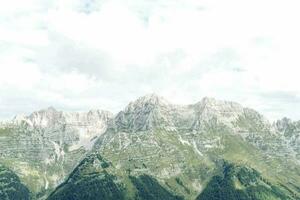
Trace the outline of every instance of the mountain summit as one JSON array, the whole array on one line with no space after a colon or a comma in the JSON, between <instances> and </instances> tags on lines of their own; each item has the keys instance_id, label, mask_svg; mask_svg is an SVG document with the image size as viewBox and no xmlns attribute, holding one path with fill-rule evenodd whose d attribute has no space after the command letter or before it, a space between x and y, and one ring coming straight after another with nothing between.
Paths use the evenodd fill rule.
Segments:
<instances>
[{"instance_id":1,"label":"mountain summit","mask_svg":"<svg viewBox=\"0 0 300 200\"><path fill-rule=\"evenodd\" d=\"M288 123L272 125L260 114L252 109L244 107L237 103L217 100L212 98L204 98L197 103L189 105L175 105L156 95L147 95L132 102L110 122L106 131L97 140L90 154L81 162L64 183L49 196L49 200L66 200L70 197L80 199L92 199L100 196L104 199L130 199L146 200L150 199L161 200L197 199L206 200L214 199L219 200L243 200L285 199L295 200L300 198L300 191L298 191L300 166L298 161L299 149L289 146L288 139L283 136L282 130L288 131Z\"/></svg>"},{"instance_id":2,"label":"mountain summit","mask_svg":"<svg viewBox=\"0 0 300 200\"><path fill-rule=\"evenodd\" d=\"M260 126L270 126L268 121L261 115L257 112L251 109L242 107L240 104L234 102L215 100L217 99L205 97L198 103L187 105L179 105L173 104L158 95L152 94L138 98L136 101L131 102L123 111L119 112L115 118L113 128L120 131L121 130L127 132L152 130L156 129L173 130L180 130L184 129L193 130L202 129L211 123L224 124L229 127L242 129L244 127L237 127L240 121L246 120L250 120L254 123L258 122L263 124Z\"/></svg>"},{"instance_id":3,"label":"mountain summit","mask_svg":"<svg viewBox=\"0 0 300 200\"><path fill-rule=\"evenodd\" d=\"M171 113L170 113L172 105L167 101L163 98L159 96L154 94L150 94L139 98L135 101L130 103L123 111L119 112L115 118L115 127L117 130L121 130L129 132L132 131L140 131L147 130L158 127L167 127L173 125L169 118Z\"/></svg>"},{"instance_id":4,"label":"mountain summit","mask_svg":"<svg viewBox=\"0 0 300 200\"><path fill-rule=\"evenodd\" d=\"M1 126L0 131L0 162L19 187L28 188L35 199L64 200L72 199L76 200L87 199L93 200L99 198L106 200L118 199L131 200L152 200L213 199L254 200L277 199L296 200L300 198L300 162L299 135L300 123L285 119L280 120L272 124L256 111L234 102L224 101L206 97L194 104L186 105L176 105L155 94L151 94L139 98L129 104L121 111L114 116L107 111L95 110L87 112L65 112L50 108L35 112L28 116L20 116ZM9 194L9 188L4 186L5 194ZM4 180L4 184L13 184Z\"/></svg>"},{"instance_id":5,"label":"mountain summit","mask_svg":"<svg viewBox=\"0 0 300 200\"><path fill-rule=\"evenodd\" d=\"M82 157L91 149L94 143L99 136L106 131L107 125L113 116L109 111L95 110L87 112L67 112L59 111L51 107L34 112L28 116L22 115L18 115L12 120L3 125L0 131L0 146L2 147L0 151L0 163L6 163L7 167L12 167L16 173L20 175L22 179L26 181L28 187L34 192L40 193L54 187L63 181L60 177L65 177L77 164Z\"/></svg>"},{"instance_id":6,"label":"mountain summit","mask_svg":"<svg viewBox=\"0 0 300 200\"><path fill-rule=\"evenodd\" d=\"M133 102L130 103L128 107L130 107L130 105L132 105L139 106L148 104L155 105L165 105L170 104L165 98L154 93L153 93L146 95L139 98Z\"/></svg>"}]
</instances>

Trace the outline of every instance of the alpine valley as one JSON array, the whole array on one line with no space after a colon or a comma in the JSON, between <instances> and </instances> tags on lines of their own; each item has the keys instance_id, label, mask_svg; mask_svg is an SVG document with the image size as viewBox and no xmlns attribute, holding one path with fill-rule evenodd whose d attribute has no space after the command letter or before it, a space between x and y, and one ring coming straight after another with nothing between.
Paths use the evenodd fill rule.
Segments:
<instances>
[{"instance_id":1,"label":"alpine valley","mask_svg":"<svg viewBox=\"0 0 300 200\"><path fill-rule=\"evenodd\" d=\"M300 121L296 122L285 118L272 123L256 111L233 102L221 101L211 98L204 98L197 103L189 105L174 105L163 98L154 94L150 94L131 102L126 108L115 115L107 111L97 110L86 112L62 112L51 107L33 113L28 116L17 116L9 121L2 122L0 126L0 200L7 200L136 200L300 200Z\"/></svg>"}]
</instances>

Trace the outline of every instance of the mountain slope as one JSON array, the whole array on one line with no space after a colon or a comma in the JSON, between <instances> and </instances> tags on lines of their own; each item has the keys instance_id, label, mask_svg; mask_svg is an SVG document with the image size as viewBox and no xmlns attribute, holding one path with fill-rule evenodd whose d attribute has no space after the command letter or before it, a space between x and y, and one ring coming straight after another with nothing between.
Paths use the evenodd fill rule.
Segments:
<instances>
[{"instance_id":1,"label":"mountain slope","mask_svg":"<svg viewBox=\"0 0 300 200\"><path fill-rule=\"evenodd\" d=\"M154 180L151 184L157 183L161 186L155 188L162 188L175 196L170 198L196 199L203 190L210 185L210 181L220 172L219 162L224 160L259 171L266 180L284 190L291 199L296 199L300 197L299 187L300 183L300 166L295 154L297 149L290 149L280 131L271 124L261 115L253 110L232 102L220 101L210 98L205 98L197 104L184 106L174 105L155 95L147 95L131 103L110 122L106 131L96 141L91 153L108 159L111 166L107 170L122 186L126 192L125 199L136 199L138 194L138 183L143 186L143 180L134 181L143 177L152 177L146 180ZM98 171L92 162L87 164L87 168L91 170L91 174ZM271 199L277 197L273 191L268 191ZM85 180L85 174L78 176L79 180ZM141 189L146 194L149 189ZM157 199L154 197L148 197L148 199ZM64 187L59 189L64 192Z\"/></svg>"},{"instance_id":2,"label":"mountain slope","mask_svg":"<svg viewBox=\"0 0 300 200\"><path fill-rule=\"evenodd\" d=\"M77 166L66 181L66 182L61 185L57 188L56 192L52 193L48 199L53 200L63 200L72 199L76 200L85 199L91 200L96 198L101 199L106 199L110 200L119 199L121 200L124 199L124 192L122 186L114 181L115 177L111 175L106 171L109 165L100 155L89 155Z\"/></svg>"},{"instance_id":3,"label":"mountain slope","mask_svg":"<svg viewBox=\"0 0 300 200\"><path fill-rule=\"evenodd\" d=\"M27 187L21 183L19 177L13 172L7 168L0 164L0 199L3 200L29 200L30 198L30 193Z\"/></svg>"},{"instance_id":4,"label":"mountain slope","mask_svg":"<svg viewBox=\"0 0 300 200\"><path fill-rule=\"evenodd\" d=\"M22 180L35 195L39 196L44 196L47 192L55 187L64 180L64 179L91 148L94 142L106 129L107 124L113 115L108 112L95 110L84 113L70 113L58 111L51 107L47 109L35 112L28 116L17 116L11 121L3 125L0 129L0 146L2 147L0 151L0 162L11 168L14 172L18 174Z\"/></svg>"},{"instance_id":5,"label":"mountain slope","mask_svg":"<svg viewBox=\"0 0 300 200\"><path fill-rule=\"evenodd\" d=\"M280 200L284 199L286 200L290 199L294 199L290 191L286 191L282 186L277 186L273 185L267 180L262 177L259 172L251 168L243 166L234 165L226 162L223 164L222 171L220 175L213 176L205 188L202 192L195 200L232 200L239 199L248 200L246 199L257 200L274 199Z\"/></svg>"},{"instance_id":6,"label":"mountain slope","mask_svg":"<svg viewBox=\"0 0 300 200\"><path fill-rule=\"evenodd\" d=\"M273 126L281 133L282 137L285 141L288 147L289 147L289 151L292 152L297 159L299 164L300 160L300 121L296 121L294 122L291 120L287 118L283 118L283 119L277 121Z\"/></svg>"},{"instance_id":7,"label":"mountain slope","mask_svg":"<svg viewBox=\"0 0 300 200\"><path fill-rule=\"evenodd\" d=\"M56 191L49 196L48 200L65 200L69 199L78 200L84 199L91 200L95 199L110 200L134 199L141 200L153 199L170 200L178 200L183 198L181 198L172 194L158 183L158 181L151 177L146 175L143 175L138 177L130 176L121 178L113 174L114 171L111 163L104 159L98 154L93 154L86 157L71 174L67 181L58 187Z\"/></svg>"}]
</instances>

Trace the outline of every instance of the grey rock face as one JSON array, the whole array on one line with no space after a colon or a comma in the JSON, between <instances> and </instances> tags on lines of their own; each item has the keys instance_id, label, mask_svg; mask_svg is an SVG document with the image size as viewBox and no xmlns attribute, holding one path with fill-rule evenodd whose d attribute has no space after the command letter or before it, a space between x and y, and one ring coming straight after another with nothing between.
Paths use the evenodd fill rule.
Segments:
<instances>
[{"instance_id":1,"label":"grey rock face","mask_svg":"<svg viewBox=\"0 0 300 200\"><path fill-rule=\"evenodd\" d=\"M299 157L299 122L292 122L286 119L277 122L273 125L260 114L254 110L244 107L237 103L206 98L197 103L189 105L176 105L155 94L151 94L140 98L131 103L114 117L110 112L96 110L83 113L67 113L50 108L33 113L28 116L17 116L12 121L2 124L0 130L0 162L9 167L19 175L21 179L33 193L40 197L45 197L56 186L63 181L77 164L89 153L98 154L111 161L110 173L126 182L128 175L139 176L143 174L147 174L162 182L167 182L169 186L180 194L189 198L197 196L205 183L214 172L216 166L215 161L219 159L226 159L232 162L247 162L265 172L267 177L278 176L281 182L285 174L284 171L288 171L290 177L298 177ZM189 191L176 183L178 177L182 179ZM88 168L93 174L94 167L92 163ZM290 180L294 184L298 184L297 180ZM275 166L277 171L272 171Z\"/></svg>"},{"instance_id":2,"label":"grey rock face","mask_svg":"<svg viewBox=\"0 0 300 200\"><path fill-rule=\"evenodd\" d=\"M95 110L81 113L73 112L74 113L58 111L51 107L47 109L35 112L28 116L17 116L11 121L2 126L0 133L0 162L5 164L15 171L34 193L43 193L59 184L76 165L79 161L91 148L94 142L106 129L108 122L112 117L112 114L106 111Z\"/></svg>"},{"instance_id":3,"label":"grey rock face","mask_svg":"<svg viewBox=\"0 0 300 200\"><path fill-rule=\"evenodd\" d=\"M292 121L292 120L287 118L283 118L283 119L276 121L273 125L276 130L282 134L282 137L290 151L297 159L299 164L300 162L300 121Z\"/></svg>"},{"instance_id":4,"label":"grey rock face","mask_svg":"<svg viewBox=\"0 0 300 200\"><path fill-rule=\"evenodd\" d=\"M243 108L240 104L226 101L220 101L213 98L205 98L196 104L186 105L178 105L172 104L163 98L154 94L150 94L140 98L135 101L130 103L126 108L117 115L112 126L111 127L121 131L131 132L151 130L152 129L179 130L185 129L190 130L197 130L203 128L207 124L213 122L221 124L235 128L237 121L241 118L252 118L252 120L256 120L268 125L269 122L261 115L255 111L247 108Z\"/></svg>"},{"instance_id":5,"label":"grey rock face","mask_svg":"<svg viewBox=\"0 0 300 200\"><path fill-rule=\"evenodd\" d=\"M145 174L155 178L174 194L185 197L185 199L195 199L203 189L208 180L218 172L218 162L223 159L235 163L249 165L262 172L264 176L270 178L276 182L285 186L296 195L300 195L296 188L300 185L299 167L298 159L294 155L295 151L288 146L284 137L283 129L278 129L270 124L263 116L254 110L244 107L236 103L216 100L211 98L206 98L195 104L182 106L172 104L157 95L147 95L131 103L110 122L106 131L96 141L92 151L93 155L100 155L109 160L112 166L107 169L109 173L118 178L116 182L124 183L125 189L134 187L128 183L128 177L139 177ZM93 175L99 172L94 161L86 166L85 173ZM130 189L128 198L133 200L136 194ZM82 184L87 175L81 175L78 182Z\"/></svg>"}]
</instances>

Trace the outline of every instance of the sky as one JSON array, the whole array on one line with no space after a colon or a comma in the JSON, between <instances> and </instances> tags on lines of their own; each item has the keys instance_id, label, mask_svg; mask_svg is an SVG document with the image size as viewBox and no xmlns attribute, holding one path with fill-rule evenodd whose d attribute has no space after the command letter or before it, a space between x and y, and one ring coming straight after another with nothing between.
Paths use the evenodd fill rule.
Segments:
<instances>
[{"instance_id":1,"label":"sky","mask_svg":"<svg viewBox=\"0 0 300 200\"><path fill-rule=\"evenodd\" d=\"M2 3L0 9L0 119L9 119L20 113L28 114L36 110L52 106L59 110L72 111L83 111L93 109L104 109L116 113L138 97L150 93L156 93L177 104L185 104L196 103L206 96L224 100L235 101L259 111L272 121L285 116L300 121L300 39L299 12L300 4L299 0L87 0L10 0Z\"/></svg>"}]
</instances>

